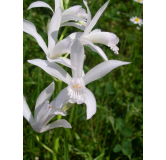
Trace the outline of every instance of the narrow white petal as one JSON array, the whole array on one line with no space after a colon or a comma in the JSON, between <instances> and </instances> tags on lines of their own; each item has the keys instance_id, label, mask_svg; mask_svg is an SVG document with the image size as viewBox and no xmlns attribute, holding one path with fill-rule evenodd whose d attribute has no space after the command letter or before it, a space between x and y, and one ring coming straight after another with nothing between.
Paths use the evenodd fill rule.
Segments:
<instances>
[{"instance_id":1,"label":"narrow white petal","mask_svg":"<svg viewBox=\"0 0 166 160\"><path fill-rule=\"evenodd\" d=\"M108 59L106 55L103 50L99 47L95 45L89 40L85 38L81 37L83 38L80 39L83 44L84 45L85 45L91 48L92 50L92 51L96 52L101 56L104 61L107 61Z\"/></svg>"},{"instance_id":2,"label":"narrow white petal","mask_svg":"<svg viewBox=\"0 0 166 160\"><path fill-rule=\"evenodd\" d=\"M55 0L55 13L60 6L60 0Z\"/></svg>"},{"instance_id":3,"label":"narrow white petal","mask_svg":"<svg viewBox=\"0 0 166 160\"><path fill-rule=\"evenodd\" d=\"M55 45L58 34L59 28L60 28L62 13L61 8L58 8L54 14L50 22L48 33L48 50L50 54L52 50Z\"/></svg>"},{"instance_id":4,"label":"narrow white petal","mask_svg":"<svg viewBox=\"0 0 166 160\"><path fill-rule=\"evenodd\" d=\"M35 123L31 124L32 127L34 131L37 131L35 132L41 133L42 128L55 116L52 114L51 113L51 109L49 109L42 118L38 121L37 122L35 118Z\"/></svg>"},{"instance_id":5,"label":"narrow white petal","mask_svg":"<svg viewBox=\"0 0 166 160\"><path fill-rule=\"evenodd\" d=\"M59 57L55 59L49 59L47 56L47 60L51 63L55 62L63 65L73 69L75 70L77 69L70 64L72 63L68 63L68 61L64 59L62 58L64 57Z\"/></svg>"},{"instance_id":6,"label":"narrow white petal","mask_svg":"<svg viewBox=\"0 0 166 160\"><path fill-rule=\"evenodd\" d=\"M66 26L72 26L84 31L85 30L85 26L84 26L81 24L74 22L69 22L61 24L61 27Z\"/></svg>"},{"instance_id":7,"label":"narrow white petal","mask_svg":"<svg viewBox=\"0 0 166 160\"><path fill-rule=\"evenodd\" d=\"M88 12L87 19L86 28L87 28L91 21L91 13L87 4L87 1L83 0L83 2L86 7Z\"/></svg>"},{"instance_id":8,"label":"narrow white petal","mask_svg":"<svg viewBox=\"0 0 166 160\"><path fill-rule=\"evenodd\" d=\"M91 21L87 28L85 30L83 36L87 35L92 29L97 22L101 15L103 13L107 6L109 2L108 0L98 11Z\"/></svg>"},{"instance_id":9,"label":"narrow white petal","mask_svg":"<svg viewBox=\"0 0 166 160\"><path fill-rule=\"evenodd\" d=\"M76 6L73 6L69 8L62 13L62 16L67 15L73 15L77 16L78 11L83 7L79 5L74 5Z\"/></svg>"},{"instance_id":10,"label":"narrow white petal","mask_svg":"<svg viewBox=\"0 0 166 160\"><path fill-rule=\"evenodd\" d=\"M51 63L46 60L36 59L32 60L28 60L28 62L35 65L40 67L41 68L46 72L52 76L59 79L68 84L69 84L71 80L71 76L61 67L57 64L55 63Z\"/></svg>"},{"instance_id":11,"label":"narrow white petal","mask_svg":"<svg viewBox=\"0 0 166 160\"><path fill-rule=\"evenodd\" d=\"M85 38L86 38L93 42L94 43L98 43L103 44L109 46L109 44L110 42L115 45L117 45L119 41L119 39L115 34L108 32L92 32L85 36Z\"/></svg>"},{"instance_id":12,"label":"narrow white petal","mask_svg":"<svg viewBox=\"0 0 166 160\"><path fill-rule=\"evenodd\" d=\"M61 120L58 120L50 124L45 126L42 128L40 133L44 132L51 129L60 127L67 128L72 128L70 124L68 123L69 122L63 119L59 119Z\"/></svg>"},{"instance_id":13,"label":"narrow white petal","mask_svg":"<svg viewBox=\"0 0 166 160\"><path fill-rule=\"evenodd\" d=\"M45 104L46 101L50 101L49 100L54 90L54 87L55 85L53 81L50 85L41 92L36 102L35 109L35 116L34 116L37 121L37 118L38 116L41 117L46 113L42 113L45 112L46 112L47 108L47 104L49 103ZM39 114L40 112L41 116L37 114ZM41 109L42 111L41 113L40 111ZM41 108L44 107L44 109Z\"/></svg>"},{"instance_id":14,"label":"narrow white petal","mask_svg":"<svg viewBox=\"0 0 166 160\"><path fill-rule=\"evenodd\" d=\"M86 73L87 74L83 77L85 84L85 85L89 83L94 81L103 77L108 73L115 68L119 67L120 66L129 64L131 62L124 62L116 60L108 60L110 61L106 61L99 64Z\"/></svg>"},{"instance_id":15,"label":"narrow white petal","mask_svg":"<svg viewBox=\"0 0 166 160\"><path fill-rule=\"evenodd\" d=\"M62 16L61 24L62 23L72 20L77 21L85 21L85 20L79 17L72 15L66 15Z\"/></svg>"},{"instance_id":16,"label":"narrow white petal","mask_svg":"<svg viewBox=\"0 0 166 160\"><path fill-rule=\"evenodd\" d=\"M40 1L36 1L36 2L31 3L29 7L28 6L28 10L32 8L41 7L46 7L50 9L51 9L51 10L54 14L53 8L52 10L51 6L44 2Z\"/></svg>"},{"instance_id":17,"label":"narrow white petal","mask_svg":"<svg viewBox=\"0 0 166 160\"><path fill-rule=\"evenodd\" d=\"M30 124L32 124L34 121L33 115L32 114L26 101L24 95L23 98L23 115Z\"/></svg>"},{"instance_id":18,"label":"narrow white petal","mask_svg":"<svg viewBox=\"0 0 166 160\"><path fill-rule=\"evenodd\" d=\"M72 69L72 73L73 77L77 78L81 78L82 77L82 73L84 60L84 56L85 56L84 52L84 48L82 44L79 39L76 39L71 47L70 60L71 58L71 65L77 69L75 70Z\"/></svg>"},{"instance_id":19,"label":"narrow white petal","mask_svg":"<svg viewBox=\"0 0 166 160\"><path fill-rule=\"evenodd\" d=\"M70 98L68 94L68 92L67 88L64 88L58 95L56 98L55 103L55 107L58 108L62 108L65 106L63 104L65 103L66 104Z\"/></svg>"},{"instance_id":20,"label":"narrow white petal","mask_svg":"<svg viewBox=\"0 0 166 160\"><path fill-rule=\"evenodd\" d=\"M93 94L90 90L86 88L86 90L84 102L86 105L87 119L90 119L96 112L96 100Z\"/></svg>"},{"instance_id":21,"label":"narrow white petal","mask_svg":"<svg viewBox=\"0 0 166 160\"><path fill-rule=\"evenodd\" d=\"M54 47L52 51L49 56L50 59L54 59L58 57L63 54L68 53L70 53L70 48L72 43L72 39L68 38L64 39L58 42Z\"/></svg>"},{"instance_id":22,"label":"narrow white petal","mask_svg":"<svg viewBox=\"0 0 166 160\"><path fill-rule=\"evenodd\" d=\"M37 32L36 28L34 24L26 20L23 20L23 31L29 34L35 38L39 45L43 50L47 56L47 52L48 50L46 44L43 39Z\"/></svg>"},{"instance_id":23,"label":"narrow white petal","mask_svg":"<svg viewBox=\"0 0 166 160\"><path fill-rule=\"evenodd\" d=\"M78 39L82 36L83 32L75 32L71 34L69 36L67 36L73 40L76 39Z\"/></svg>"},{"instance_id":24,"label":"narrow white petal","mask_svg":"<svg viewBox=\"0 0 166 160\"><path fill-rule=\"evenodd\" d=\"M115 34L108 32L92 32L85 36L85 38L86 38L93 42L94 43L98 43L106 45L112 49L115 53L115 54L119 54L118 53L119 48L115 45L117 45L119 41L119 39Z\"/></svg>"}]
</instances>

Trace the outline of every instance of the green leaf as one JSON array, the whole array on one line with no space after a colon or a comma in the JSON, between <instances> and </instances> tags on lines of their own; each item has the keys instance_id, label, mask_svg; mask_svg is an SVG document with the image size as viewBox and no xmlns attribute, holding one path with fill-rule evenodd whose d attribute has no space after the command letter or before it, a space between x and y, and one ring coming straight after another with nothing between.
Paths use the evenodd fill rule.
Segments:
<instances>
[{"instance_id":1,"label":"green leaf","mask_svg":"<svg viewBox=\"0 0 166 160\"><path fill-rule=\"evenodd\" d=\"M120 144L118 144L114 147L113 151L116 153L121 151L122 147Z\"/></svg>"},{"instance_id":2,"label":"green leaf","mask_svg":"<svg viewBox=\"0 0 166 160\"><path fill-rule=\"evenodd\" d=\"M122 135L125 137L131 137L132 135L132 131L130 129L126 128L122 129L124 130L121 130Z\"/></svg>"},{"instance_id":3,"label":"green leaf","mask_svg":"<svg viewBox=\"0 0 166 160\"><path fill-rule=\"evenodd\" d=\"M64 158L65 160L69 160L69 150L67 138L66 134L66 130L64 130Z\"/></svg>"},{"instance_id":4,"label":"green leaf","mask_svg":"<svg viewBox=\"0 0 166 160\"><path fill-rule=\"evenodd\" d=\"M122 142L122 146L125 147L129 147L127 148L131 147L131 140L127 139L124 139Z\"/></svg>"},{"instance_id":5,"label":"green leaf","mask_svg":"<svg viewBox=\"0 0 166 160\"><path fill-rule=\"evenodd\" d=\"M116 135L116 130L114 124L115 123L114 118L113 116L109 116L109 120Z\"/></svg>"},{"instance_id":6,"label":"green leaf","mask_svg":"<svg viewBox=\"0 0 166 160\"><path fill-rule=\"evenodd\" d=\"M126 123L124 119L118 118L116 120L116 129L120 130L120 131L125 128L126 128Z\"/></svg>"},{"instance_id":7,"label":"green leaf","mask_svg":"<svg viewBox=\"0 0 166 160\"><path fill-rule=\"evenodd\" d=\"M122 148L122 150L123 154L128 156L131 155L133 151L129 148Z\"/></svg>"}]
</instances>

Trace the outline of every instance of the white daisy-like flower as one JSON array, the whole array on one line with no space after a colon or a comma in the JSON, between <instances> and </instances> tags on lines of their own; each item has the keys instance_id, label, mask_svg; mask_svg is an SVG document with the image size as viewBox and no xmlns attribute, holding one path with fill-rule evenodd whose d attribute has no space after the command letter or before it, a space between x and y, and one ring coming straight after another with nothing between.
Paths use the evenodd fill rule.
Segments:
<instances>
[{"instance_id":1,"label":"white daisy-like flower","mask_svg":"<svg viewBox=\"0 0 166 160\"><path fill-rule=\"evenodd\" d=\"M143 0L133 0L136 2L143 4Z\"/></svg>"},{"instance_id":2,"label":"white daisy-like flower","mask_svg":"<svg viewBox=\"0 0 166 160\"><path fill-rule=\"evenodd\" d=\"M139 26L143 25L143 20L139 18L136 16L135 17L131 17L130 20L132 22L135 24L138 24Z\"/></svg>"}]
</instances>

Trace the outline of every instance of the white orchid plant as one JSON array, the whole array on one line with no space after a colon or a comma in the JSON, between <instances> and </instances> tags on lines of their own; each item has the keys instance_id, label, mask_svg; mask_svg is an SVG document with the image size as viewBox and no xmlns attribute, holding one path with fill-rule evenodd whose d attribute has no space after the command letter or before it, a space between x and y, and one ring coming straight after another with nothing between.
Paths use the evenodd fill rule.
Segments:
<instances>
[{"instance_id":1,"label":"white orchid plant","mask_svg":"<svg viewBox=\"0 0 166 160\"><path fill-rule=\"evenodd\" d=\"M34 118L26 102L25 98L23 98L24 117L25 117L35 131L40 133L58 127L71 128L71 125L65 120L60 119L50 124L46 125L53 117L57 115L61 115L65 116L67 112L65 108L66 104L73 104L75 103L80 104L85 103L86 105L87 119L90 119L96 112L96 100L94 94L85 86L88 84L98 79L104 77L108 73L114 69L120 66L129 64L131 62L124 62L117 60L109 60L103 50L99 46L95 45L96 43L103 44L109 47L117 55L119 49L117 46L119 39L114 33L104 32L99 29L92 30L95 25L102 14L110 2L108 0L98 11L95 16L91 20L91 13L88 6L86 1L84 0L83 1L87 10L87 12L79 5L74 6L67 9L67 7L64 8L62 0L55 0L55 9L53 10L47 3L40 1L34 2L27 8L30 9L37 7L46 7L50 9L54 13L49 24L48 35L48 47L41 36L37 32L35 25L27 20L23 20L23 31L29 34L34 37L39 45L43 50L46 56L46 60L38 59L28 60L28 62L37 66L41 68L50 75L55 78L66 83L68 86L60 91L60 92L50 104L49 100L54 90L54 83L51 83L47 88L42 91L37 100L35 108L35 113ZM87 46L91 48L91 50L99 54L104 62L100 63L90 70L85 74L83 69L85 56L84 46ZM59 41L57 40L59 29L65 26L71 26L79 28L83 32L75 32L69 35L65 38ZM72 69L72 77L60 66L56 63L59 63ZM62 57L63 54L70 55L70 59L66 56ZM68 0L65 5L66 7L68 4Z\"/></svg>"}]
</instances>

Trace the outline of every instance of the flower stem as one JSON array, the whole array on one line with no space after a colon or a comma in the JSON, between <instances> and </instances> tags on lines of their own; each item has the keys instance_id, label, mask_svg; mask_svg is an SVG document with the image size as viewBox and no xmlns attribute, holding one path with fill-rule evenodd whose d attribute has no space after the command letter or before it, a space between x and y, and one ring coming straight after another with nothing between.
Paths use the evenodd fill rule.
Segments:
<instances>
[{"instance_id":1,"label":"flower stem","mask_svg":"<svg viewBox=\"0 0 166 160\"><path fill-rule=\"evenodd\" d=\"M40 145L45 148L47 150L52 154L55 155L55 152L48 147L40 141L39 137L38 136L37 134L36 136L36 140L40 143L38 144L42 144Z\"/></svg>"},{"instance_id":2,"label":"flower stem","mask_svg":"<svg viewBox=\"0 0 166 160\"><path fill-rule=\"evenodd\" d=\"M67 31L68 27L64 27L66 28L64 29L59 40L60 42L64 37L64 36Z\"/></svg>"}]
</instances>

